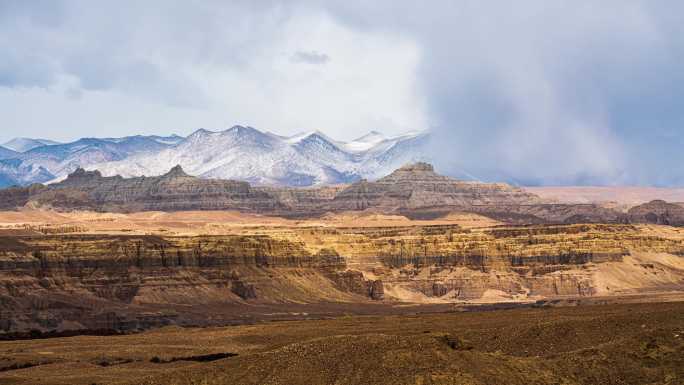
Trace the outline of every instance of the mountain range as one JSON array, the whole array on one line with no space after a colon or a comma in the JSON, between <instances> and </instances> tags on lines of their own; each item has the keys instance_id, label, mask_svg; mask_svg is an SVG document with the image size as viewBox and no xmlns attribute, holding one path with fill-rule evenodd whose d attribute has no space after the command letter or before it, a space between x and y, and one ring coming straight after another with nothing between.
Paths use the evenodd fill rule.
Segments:
<instances>
[{"instance_id":1,"label":"mountain range","mask_svg":"<svg viewBox=\"0 0 684 385\"><path fill-rule=\"evenodd\" d=\"M89 170L98 170L105 176L119 175L126 177L162 175L175 165L179 165L190 174L203 178L243 180L256 185L301 186L347 183L362 179L377 179L405 164L428 159L425 148L430 135L425 132L388 137L374 131L349 142L335 140L318 131L309 132L291 136L282 136L245 126L234 126L222 131L198 130L186 137L176 136L130 136L119 138L84 138L68 143L59 143L43 139L16 138L0 146L0 187L58 181L80 167Z\"/></svg>"}]
</instances>

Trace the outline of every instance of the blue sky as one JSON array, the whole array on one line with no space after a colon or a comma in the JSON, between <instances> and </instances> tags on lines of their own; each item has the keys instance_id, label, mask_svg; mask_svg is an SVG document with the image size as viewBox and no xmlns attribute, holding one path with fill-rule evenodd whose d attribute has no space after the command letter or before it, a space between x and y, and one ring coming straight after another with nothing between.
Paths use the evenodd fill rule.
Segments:
<instances>
[{"instance_id":1,"label":"blue sky","mask_svg":"<svg viewBox=\"0 0 684 385\"><path fill-rule=\"evenodd\" d=\"M487 180L503 177L527 184L603 184L684 185L684 10L684 3L676 1L529 1L519 2L443 1L419 2L405 1L172 1L118 2L1 0L0 9L0 142L19 135L64 140L85 136L120 136L140 133L187 134L200 127L219 129L242 123L283 134L316 129L345 140L375 129L390 134L411 130L431 129L440 169L464 169Z\"/></svg>"}]
</instances>

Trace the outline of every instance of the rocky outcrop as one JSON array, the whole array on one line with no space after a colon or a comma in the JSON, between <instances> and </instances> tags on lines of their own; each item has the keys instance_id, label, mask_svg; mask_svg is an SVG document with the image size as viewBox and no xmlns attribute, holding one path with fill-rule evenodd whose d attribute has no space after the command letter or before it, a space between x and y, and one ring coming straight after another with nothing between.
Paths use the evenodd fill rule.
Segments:
<instances>
[{"instance_id":1,"label":"rocky outcrop","mask_svg":"<svg viewBox=\"0 0 684 385\"><path fill-rule=\"evenodd\" d=\"M71 328L131 330L177 322L179 309L204 308L249 302L262 304L295 302L306 303L323 301L362 302L380 298L377 284L357 276L353 283L367 290L338 286L339 277L347 274L346 260L332 250L324 250L314 253L308 251L302 242L276 239L266 235L178 237L70 234L37 236L0 236L0 331L51 330ZM139 317L150 312L150 307L156 310L144 321Z\"/></svg>"},{"instance_id":2,"label":"rocky outcrop","mask_svg":"<svg viewBox=\"0 0 684 385\"><path fill-rule=\"evenodd\" d=\"M368 277L382 282L384 298L411 301L515 301L562 296L581 296L610 295L638 290L684 288L684 239L655 236L634 225L606 224L585 224L581 225L545 225L502 227L466 231L453 226L432 226L420 228L366 229L348 229L324 237L337 245L341 254L350 256L350 265Z\"/></svg>"},{"instance_id":3,"label":"rocky outcrop","mask_svg":"<svg viewBox=\"0 0 684 385\"><path fill-rule=\"evenodd\" d=\"M346 271L340 272L331 277L335 283L341 290L355 293L363 296L367 296L374 300L382 300L384 297L384 290L382 280L366 280L362 272L353 270L348 270Z\"/></svg>"},{"instance_id":4,"label":"rocky outcrop","mask_svg":"<svg viewBox=\"0 0 684 385\"><path fill-rule=\"evenodd\" d=\"M380 212L405 215L412 218L436 217L453 211L478 213L511 224L572 223L654 223L681 226L684 222L681 206L658 201L637 207L627 214L595 204L564 204L543 202L539 197L519 188L501 183L485 183L461 181L437 174L431 165L423 162L405 166L376 181L363 180L350 185L315 188L293 188L253 187L247 182L198 178L187 175L178 165L160 177L104 177L97 171L77 170L61 182L45 186L18 187L0 190L0 210L10 210L25 206L53 208L59 210L87 210L125 212L145 211L218 210L233 210L289 217L311 217L334 211L361 210L371 209Z\"/></svg>"},{"instance_id":5,"label":"rocky outcrop","mask_svg":"<svg viewBox=\"0 0 684 385\"><path fill-rule=\"evenodd\" d=\"M447 206L455 206L466 207L480 205L532 204L542 202L535 195L503 183L482 183L461 181L437 174L431 165L426 163L417 163L402 167L389 175L374 182L362 180L351 185L337 194L331 203L332 208L348 210L362 210L368 208L399 209L410 209L422 207Z\"/></svg>"},{"instance_id":6,"label":"rocky outcrop","mask_svg":"<svg viewBox=\"0 0 684 385\"><path fill-rule=\"evenodd\" d=\"M24 206L28 203L31 197L43 192L46 188L45 186L39 184L35 184L27 187L16 187L16 186L3 189L0 189L0 209L11 210Z\"/></svg>"},{"instance_id":7,"label":"rocky outcrop","mask_svg":"<svg viewBox=\"0 0 684 385\"><path fill-rule=\"evenodd\" d=\"M628 212L628 217L631 222L636 223L646 223L675 226L684 226L684 205L673 203L669 203L662 200L656 200L631 208Z\"/></svg>"},{"instance_id":8,"label":"rocky outcrop","mask_svg":"<svg viewBox=\"0 0 684 385\"><path fill-rule=\"evenodd\" d=\"M284 215L316 215L327 211L375 209L386 211L438 206L445 207L502 206L541 203L537 197L520 189L504 184L492 184L460 181L436 174L430 164L418 163L400 168L391 174L374 182L363 181L347 186L312 188L284 188L252 187L246 182L197 178L187 175L178 165L160 177L138 177L134 178L104 177L97 171L76 170L63 181L40 188L16 188L2 192L7 198L0 203L0 209L12 209L29 204L45 206L61 209L83 209L130 212L146 210L176 211L181 210L215 210L228 209Z\"/></svg>"},{"instance_id":9,"label":"rocky outcrop","mask_svg":"<svg viewBox=\"0 0 684 385\"><path fill-rule=\"evenodd\" d=\"M167 173L158 177L138 177L134 178L104 177L97 171L76 170L63 181L49 186L43 191L30 195L29 200L37 204L65 209L88 209L102 211L112 211L127 212L157 210L162 211L195 210L223 210L227 209L247 211L273 211L283 207L274 197L264 192L252 189L248 183L228 180L202 179L187 175L180 166L176 166Z\"/></svg>"}]
</instances>

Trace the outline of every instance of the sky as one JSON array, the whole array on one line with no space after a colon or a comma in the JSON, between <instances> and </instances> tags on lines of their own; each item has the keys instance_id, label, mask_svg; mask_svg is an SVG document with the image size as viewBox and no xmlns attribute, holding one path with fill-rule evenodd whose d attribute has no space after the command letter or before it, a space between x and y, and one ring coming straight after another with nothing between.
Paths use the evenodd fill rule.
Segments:
<instances>
[{"instance_id":1,"label":"sky","mask_svg":"<svg viewBox=\"0 0 684 385\"><path fill-rule=\"evenodd\" d=\"M355 1L125 1L109 2L41 0L27 1L0 0L0 143L18 135L66 141L85 136L120 136L136 134L188 134L199 128L219 130L239 123L285 135L317 129L345 141L375 129L389 135L429 129L438 169L448 173L466 172L484 180L510 180L522 184L582 184L684 186L684 3L679 1L553 1Z\"/></svg>"}]
</instances>

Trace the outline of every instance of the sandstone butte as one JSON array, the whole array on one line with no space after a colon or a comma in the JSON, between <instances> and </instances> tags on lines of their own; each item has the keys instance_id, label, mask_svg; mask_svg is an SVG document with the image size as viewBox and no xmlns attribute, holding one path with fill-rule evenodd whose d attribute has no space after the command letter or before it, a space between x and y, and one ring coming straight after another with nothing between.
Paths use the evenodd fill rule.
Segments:
<instances>
[{"instance_id":1,"label":"sandstone butte","mask_svg":"<svg viewBox=\"0 0 684 385\"><path fill-rule=\"evenodd\" d=\"M548 202L525 190L502 183L487 183L462 181L437 174L429 163L418 163L405 166L376 181L361 180L350 185L314 188L283 188L252 186L246 182L212 179L202 179L187 175L179 165L162 176L125 178L118 176L104 177L97 171L76 170L61 182L48 185L36 185L0 190L0 210L15 210L22 207L34 207L61 210L92 210L104 212L170 211L193 210L231 210L289 217L313 217L324 213L352 210L373 210L384 213L398 213L412 218L435 217L454 211L479 213L505 222L522 224L539 223L650 223L679 225L684 223L684 208L678 204L656 201L633 208L627 213L597 204L568 204Z\"/></svg>"}]
</instances>

